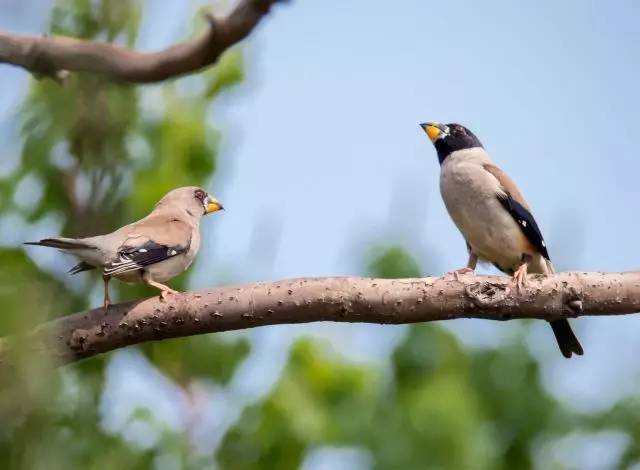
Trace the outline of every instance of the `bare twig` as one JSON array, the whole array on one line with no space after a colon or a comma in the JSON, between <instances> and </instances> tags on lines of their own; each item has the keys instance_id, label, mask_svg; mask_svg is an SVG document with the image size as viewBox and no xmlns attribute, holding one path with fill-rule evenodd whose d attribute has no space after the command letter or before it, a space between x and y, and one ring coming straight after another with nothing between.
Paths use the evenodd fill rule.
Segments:
<instances>
[{"instance_id":1,"label":"bare twig","mask_svg":"<svg viewBox=\"0 0 640 470\"><path fill-rule=\"evenodd\" d=\"M209 25L207 31L198 38L173 46L158 52L146 53L129 50L112 44L92 42L66 37L36 36L20 35L0 31L0 63L7 63L22 67L37 75L47 75L59 80L69 71L80 71L102 75L116 81L139 83L156 82L197 71L215 63L223 52L246 37L277 0L241 0L226 18L217 19L210 15L206 15Z\"/></svg>"},{"instance_id":2,"label":"bare twig","mask_svg":"<svg viewBox=\"0 0 640 470\"><path fill-rule=\"evenodd\" d=\"M172 296L166 304L154 298L112 306L107 315L100 309L74 314L48 322L26 336L6 339L0 343L0 363L9 361L12 341L19 341L49 357L57 364L67 363L142 342L207 333L250 328L264 325L324 321L386 323L399 324L461 318L476 318L498 320L533 318L545 320L586 315L628 314L640 311L640 272L622 273L561 273L551 276L531 276L527 287L518 292L509 277L461 275L459 282L451 278L430 278L393 280L358 278L307 278L256 284L215 288Z\"/></svg>"}]
</instances>

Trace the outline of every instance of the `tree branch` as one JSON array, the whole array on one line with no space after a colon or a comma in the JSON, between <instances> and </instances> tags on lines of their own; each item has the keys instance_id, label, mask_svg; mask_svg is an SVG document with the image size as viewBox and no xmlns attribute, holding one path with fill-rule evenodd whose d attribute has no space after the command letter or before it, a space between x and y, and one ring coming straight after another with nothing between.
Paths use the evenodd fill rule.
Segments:
<instances>
[{"instance_id":1,"label":"tree branch","mask_svg":"<svg viewBox=\"0 0 640 470\"><path fill-rule=\"evenodd\" d=\"M306 278L274 282L214 288L172 296L165 304L156 297L112 306L106 316L100 308L59 318L42 325L26 336L5 338L0 345L0 363L10 363L10 354L15 342L48 356L57 366L141 342L276 324L328 321L398 324L462 318L476 318L498 320L533 318L546 320L587 315L627 314L640 311L640 272L614 273L581 273L571 272L547 276L530 276L526 287L518 291L510 278L497 276L461 276L459 281L449 278L400 279L396 280L346 277L342 278Z\"/></svg>"},{"instance_id":2,"label":"tree branch","mask_svg":"<svg viewBox=\"0 0 640 470\"><path fill-rule=\"evenodd\" d=\"M218 20L208 14L209 29L200 37L168 48L158 52L148 53L132 51L112 44L91 42L67 37L56 37L20 35L0 31L0 63L7 63L22 67L33 73L46 75L58 78L66 71L76 71L87 72L105 76L116 81L139 83L156 82L197 71L213 64L225 50L246 37L277 0L240 0L237 6L226 18Z\"/></svg>"}]
</instances>

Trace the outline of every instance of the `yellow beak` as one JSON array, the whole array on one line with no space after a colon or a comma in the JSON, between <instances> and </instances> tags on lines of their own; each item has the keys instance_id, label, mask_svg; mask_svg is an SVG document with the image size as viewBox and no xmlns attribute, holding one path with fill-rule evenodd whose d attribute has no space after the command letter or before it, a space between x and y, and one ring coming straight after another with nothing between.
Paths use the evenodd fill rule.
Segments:
<instances>
[{"instance_id":1,"label":"yellow beak","mask_svg":"<svg viewBox=\"0 0 640 470\"><path fill-rule=\"evenodd\" d=\"M440 138L443 133L443 128L446 127L438 123L434 122L428 122L420 124L420 125L427 134L431 141L434 142L439 138Z\"/></svg>"},{"instance_id":2,"label":"yellow beak","mask_svg":"<svg viewBox=\"0 0 640 470\"><path fill-rule=\"evenodd\" d=\"M212 197L207 206L206 212L207 214L221 210L224 210L224 208L220 202L213 198Z\"/></svg>"}]
</instances>

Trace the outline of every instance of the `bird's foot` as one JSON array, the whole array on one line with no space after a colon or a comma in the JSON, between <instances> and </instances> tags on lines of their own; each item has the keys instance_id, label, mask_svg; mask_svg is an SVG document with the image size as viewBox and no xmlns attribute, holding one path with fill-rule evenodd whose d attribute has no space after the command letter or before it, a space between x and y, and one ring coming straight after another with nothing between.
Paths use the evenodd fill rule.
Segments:
<instances>
[{"instance_id":1,"label":"bird's foot","mask_svg":"<svg viewBox=\"0 0 640 470\"><path fill-rule=\"evenodd\" d=\"M169 295L177 294L180 292L173 289L167 287L166 289L162 289L160 295L160 301L162 302L166 302Z\"/></svg>"},{"instance_id":2,"label":"bird's foot","mask_svg":"<svg viewBox=\"0 0 640 470\"><path fill-rule=\"evenodd\" d=\"M103 274L104 290L103 305L103 309L105 316L108 312L109 307L111 303L108 286L110 278L111 277L105 276Z\"/></svg>"},{"instance_id":3,"label":"bird's foot","mask_svg":"<svg viewBox=\"0 0 640 470\"><path fill-rule=\"evenodd\" d=\"M456 281L459 281L459 276L462 275L469 273L473 273L474 271L475 270L469 267L464 267L453 271L448 272L447 275L453 275Z\"/></svg>"},{"instance_id":4,"label":"bird's foot","mask_svg":"<svg viewBox=\"0 0 640 470\"><path fill-rule=\"evenodd\" d=\"M523 263L513 274L513 278L516 284L516 287L518 291L527 284L527 264Z\"/></svg>"}]
</instances>

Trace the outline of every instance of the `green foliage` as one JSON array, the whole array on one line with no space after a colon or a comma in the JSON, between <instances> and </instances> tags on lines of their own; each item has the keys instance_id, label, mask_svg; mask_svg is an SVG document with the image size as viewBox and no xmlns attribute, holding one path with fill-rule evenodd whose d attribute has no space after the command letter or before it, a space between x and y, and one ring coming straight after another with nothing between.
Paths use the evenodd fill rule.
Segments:
<instances>
[{"instance_id":1,"label":"green foliage","mask_svg":"<svg viewBox=\"0 0 640 470\"><path fill-rule=\"evenodd\" d=\"M215 97L219 92L227 88L235 85L241 82L244 78L244 70L242 66L242 56L240 48L233 48L222 54L216 67L204 73L208 83L205 95L206 97L211 98Z\"/></svg>"},{"instance_id":2,"label":"green foliage","mask_svg":"<svg viewBox=\"0 0 640 470\"><path fill-rule=\"evenodd\" d=\"M227 384L236 368L247 356L250 351L249 341L245 338L238 338L234 340L225 340L215 335L204 335L195 337L181 338L145 344L143 348L156 364L162 364L163 371L178 383L187 385L194 377L207 378L219 384Z\"/></svg>"},{"instance_id":3,"label":"green foliage","mask_svg":"<svg viewBox=\"0 0 640 470\"><path fill-rule=\"evenodd\" d=\"M470 379L470 362L456 341L442 330L423 326L414 328L393 356L394 382L389 384L376 369L348 364L342 358L307 340L301 340L293 349L286 369L274 390L264 401L247 409L236 426L228 434L219 450L218 459L225 468L296 468L302 463L306 450L321 445L339 445L364 447L372 454L378 468L495 468L495 461L487 451L491 443L483 418L482 400Z\"/></svg>"},{"instance_id":4,"label":"green foliage","mask_svg":"<svg viewBox=\"0 0 640 470\"><path fill-rule=\"evenodd\" d=\"M41 224L54 235L84 236L107 232L146 214L166 191L180 185L204 185L215 172L219 135L207 117L211 104L218 94L242 79L242 60L239 51L226 54L220 64L195 79L205 82L200 91L184 94L173 81L146 91L90 75L72 73L63 86L49 79L34 80L18 117L21 124L22 148L19 163L12 173L0 180L0 215L32 224ZM145 450L105 431L100 424L99 410L107 357L99 357L56 371L36 353L28 340L17 341L15 370L0 377L0 468L149 468L159 455L169 454L184 462L194 462L188 436L160 429L162 437L155 447ZM62 272L38 267L22 248L0 248L0 298L5 312L0 318L0 336L23 332L50 318L89 307L89 295L100 288L100 279L91 272L71 278ZM187 389L193 380L206 380L226 384L251 347L246 339L227 340L211 335L145 345L142 349L154 365ZM60 0L52 11L51 33L132 45L136 38L141 11L140 2ZM119 289L122 299L156 295L156 291L143 287L125 287L114 281L112 289ZM188 273L171 285L184 289ZM152 103L152 110L142 103Z\"/></svg>"},{"instance_id":5,"label":"green foliage","mask_svg":"<svg viewBox=\"0 0 640 470\"><path fill-rule=\"evenodd\" d=\"M344 363L339 357L332 356L308 340L302 340L292 349L287 368L270 396L263 402L248 408L237 425L227 435L218 453L218 459L223 468L264 469L297 468L303 459L305 450L312 445L327 443L340 443L352 437L372 423L372 404L376 402L380 379L376 371Z\"/></svg>"},{"instance_id":6,"label":"green foliage","mask_svg":"<svg viewBox=\"0 0 640 470\"><path fill-rule=\"evenodd\" d=\"M62 35L87 39L103 38L112 43L119 35L124 34L126 45L132 46L136 38L141 14L141 6L139 1L119 2L111 2L107 1L95 2L88 0L59 0L52 10L51 33L57 35Z\"/></svg>"},{"instance_id":7,"label":"green foliage","mask_svg":"<svg viewBox=\"0 0 640 470\"><path fill-rule=\"evenodd\" d=\"M206 114L209 103L200 96L188 97L179 97L173 87L169 85L165 87L163 99L164 110L159 119L148 119L142 124L141 133L138 137L143 139L144 145L148 146L149 157L141 164L135 173L134 186L140 194L130 200L130 204L134 209L134 217L143 216L163 194L176 187L202 182L203 177L210 175L215 171L215 162L219 137L217 131L207 123Z\"/></svg>"},{"instance_id":8,"label":"green foliage","mask_svg":"<svg viewBox=\"0 0 640 470\"><path fill-rule=\"evenodd\" d=\"M420 276L420 268L410 255L401 247L397 246L393 246L377 254L369 263L369 270L373 276L383 278L411 278Z\"/></svg>"},{"instance_id":9,"label":"green foliage","mask_svg":"<svg viewBox=\"0 0 640 470\"><path fill-rule=\"evenodd\" d=\"M81 308L84 304L82 297L73 295L58 296L59 292L64 290L63 284L57 280L51 278L31 262L22 249L15 249L7 248L0 250L2 257L2 269L0 269L0 301L3 307L3 313L0 317L0 336L12 334L32 328L51 316ZM28 316L25 312L29 312Z\"/></svg>"}]
</instances>

